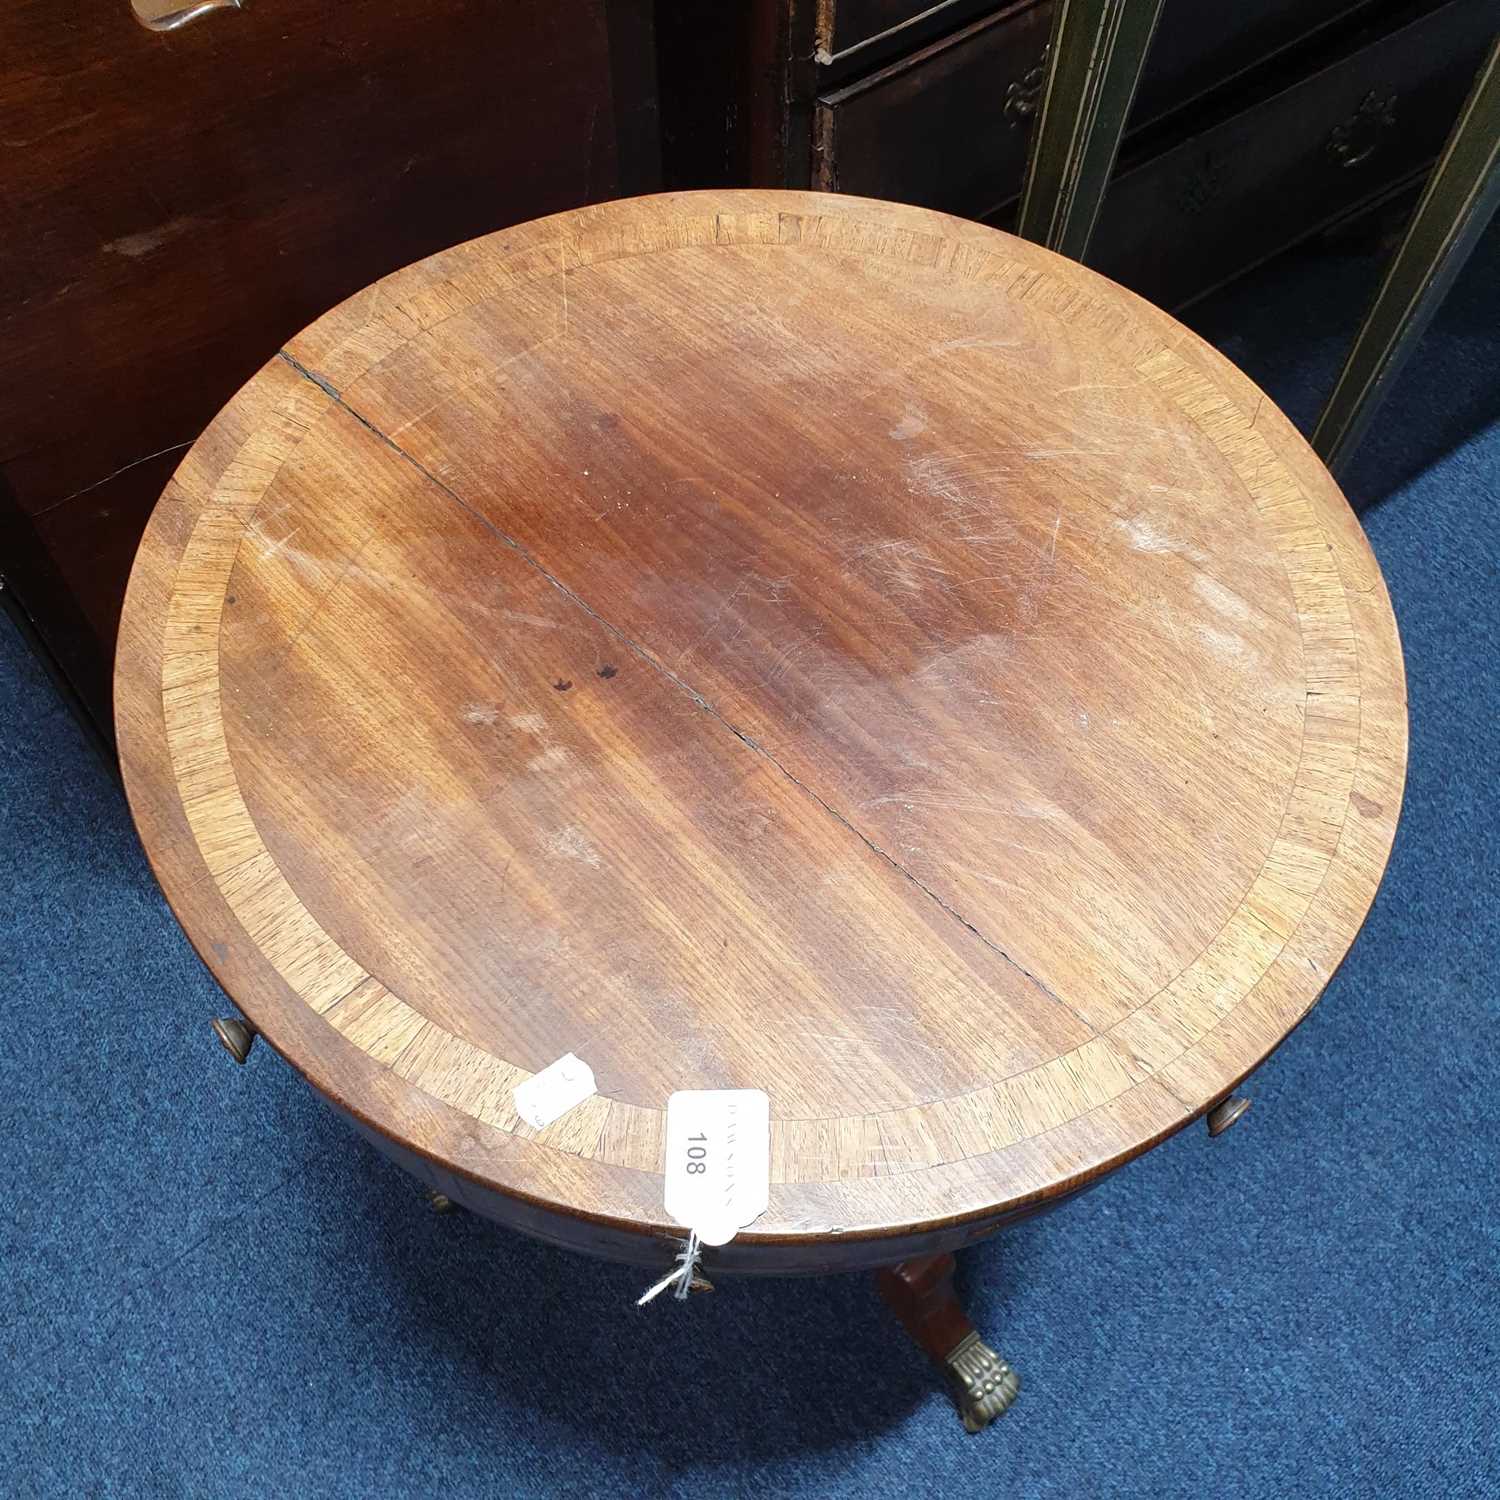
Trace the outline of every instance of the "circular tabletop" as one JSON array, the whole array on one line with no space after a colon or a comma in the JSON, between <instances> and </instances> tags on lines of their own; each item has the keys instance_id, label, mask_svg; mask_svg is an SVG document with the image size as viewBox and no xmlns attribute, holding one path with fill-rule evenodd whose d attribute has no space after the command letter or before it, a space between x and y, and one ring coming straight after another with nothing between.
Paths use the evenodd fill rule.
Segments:
<instances>
[{"instance_id":1,"label":"circular tabletop","mask_svg":"<svg viewBox=\"0 0 1500 1500\"><path fill-rule=\"evenodd\" d=\"M771 1207L731 1248L745 1265L813 1265L835 1241L868 1258L899 1244L949 1244L1082 1186L1203 1112L1259 1062L1312 1006L1369 908L1393 838L1404 772L1406 719L1400 647L1380 572L1340 491L1279 410L1230 364L1166 315L1090 271L1007 235L928 211L840 196L748 191L667 195L597 206L491 235L392 274L300 333L237 394L187 456L153 515L131 579L116 675L119 745L138 829L176 915L225 989L280 1053L380 1139L514 1207L516 1222L569 1244L676 1232L662 1205L663 1109L675 1089L763 1088L771 1103ZM538 1132L516 1116L514 1087L569 1051L593 1068L598 1093Z\"/></svg>"}]
</instances>

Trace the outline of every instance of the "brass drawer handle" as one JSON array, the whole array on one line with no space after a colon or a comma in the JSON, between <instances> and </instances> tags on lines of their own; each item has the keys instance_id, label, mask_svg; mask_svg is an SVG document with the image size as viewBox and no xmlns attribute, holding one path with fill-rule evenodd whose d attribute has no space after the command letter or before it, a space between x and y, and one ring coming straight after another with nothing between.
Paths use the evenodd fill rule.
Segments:
<instances>
[{"instance_id":1,"label":"brass drawer handle","mask_svg":"<svg viewBox=\"0 0 1500 1500\"><path fill-rule=\"evenodd\" d=\"M1209 1135L1216 1138L1239 1121L1250 1107L1251 1101L1247 1096L1233 1095L1221 1101L1209 1111L1206 1117L1206 1123Z\"/></svg>"},{"instance_id":2,"label":"brass drawer handle","mask_svg":"<svg viewBox=\"0 0 1500 1500\"><path fill-rule=\"evenodd\" d=\"M259 1032L250 1022L239 1016L213 1018L211 1026L220 1043L241 1066L246 1062Z\"/></svg>"},{"instance_id":3,"label":"brass drawer handle","mask_svg":"<svg viewBox=\"0 0 1500 1500\"><path fill-rule=\"evenodd\" d=\"M242 8L242 0L201 0L185 5L169 0L131 0L132 13L139 24L152 31L171 32L186 26L214 11Z\"/></svg>"}]
</instances>

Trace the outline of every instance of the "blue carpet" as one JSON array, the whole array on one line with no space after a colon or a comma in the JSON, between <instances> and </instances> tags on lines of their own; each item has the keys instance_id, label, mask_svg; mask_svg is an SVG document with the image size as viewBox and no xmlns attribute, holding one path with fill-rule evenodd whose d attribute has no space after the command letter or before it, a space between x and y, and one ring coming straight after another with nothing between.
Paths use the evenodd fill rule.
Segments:
<instances>
[{"instance_id":1,"label":"blue carpet","mask_svg":"<svg viewBox=\"0 0 1500 1500\"><path fill-rule=\"evenodd\" d=\"M1500 1417L1497 1162L1500 1156L1495 760L1500 533L1499 236L1489 236L1361 454L1350 482L1391 585L1408 653L1413 739L1407 804L1388 878L1365 931L1313 1017L1256 1076L1252 1114L1221 1143L1189 1130L1080 1201L968 1253L962 1271L975 1316L1024 1373L1014 1412L982 1437L965 1439L934 1380L860 1278L725 1284L715 1296L635 1310L642 1276L532 1244L466 1216L430 1216L415 1187L334 1119L292 1073L263 1050L244 1071L227 1063L206 1026L223 1003L158 897L119 796L8 625L0 626L1 1108L5 1154L0 1252L0 1493L22 1496L529 1495L1465 1496L1493 1489ZM1307 424L1376 274L1369 251L1327 245L1282 262L1197 309L1192 320Z\"/></svg>"}]
</instances>

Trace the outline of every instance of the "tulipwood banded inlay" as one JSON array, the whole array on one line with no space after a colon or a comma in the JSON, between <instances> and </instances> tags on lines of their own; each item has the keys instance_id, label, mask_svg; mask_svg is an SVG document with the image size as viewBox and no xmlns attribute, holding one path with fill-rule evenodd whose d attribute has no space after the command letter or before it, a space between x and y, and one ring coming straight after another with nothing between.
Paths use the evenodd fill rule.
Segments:
<instances>
[{"instance_id":1,"label":"tulipwood banded inlay","mask_svg":"<svg viewBox=\"0 0 1500 1500\"><path fill-rule=\"evenodd\" d=\"M187 457L154 516L131 580L116 682L122 756L137 822L171 903L216 974L274 1046L365 1123L456 1173L551 1213L659 1232L663 1108L674 1088L760 1086L772 1097L772 1206L745 1241L792 1265L802 1242L986 1222L1078 1186L1204 1111L1264 1056L1314 1002L1368 910L1394 833L1406 753L1400 649L1378 568L1345 501L1297 434L1246 379L1172 320L1086 270L1010 237L926 211L822 195L738 192L626 200L498 233L396 273L314 323L246 386ZM513 1087L568 1050L593 1066L600 1093L539 1133L515 1116Z\"/></svg>"}]
</instances>

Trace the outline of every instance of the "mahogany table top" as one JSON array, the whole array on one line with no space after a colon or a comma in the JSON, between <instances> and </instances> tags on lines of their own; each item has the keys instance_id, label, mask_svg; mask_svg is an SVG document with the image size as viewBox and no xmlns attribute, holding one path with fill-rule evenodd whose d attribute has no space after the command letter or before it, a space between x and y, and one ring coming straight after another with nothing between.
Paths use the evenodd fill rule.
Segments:
<instances>
[{"instance_id":1,"label":"mahogany table top","mask_svg":"<svg viewBox=\"0 0 1500 1500\"><path fill-rule=\"evenodd\" d=\"M661 1236L663 1106L677 1088L761 1087L771 1098L771 1209L737 1244L793 1260L813 1243L966 1233L1079 1188L1200 1114L1261 1061L1311 1007L1363 921L1387 859L1402 795L1407 723L1400 646L1380 571L1341 492L1285 418L1245 376L1169 317L1087 270L1004 234L924 210L843 197L749 191L660 196L590 208L494 234L393 274L299 333L237 394L187 456L150 521L126 603L116 683L120 749L135 821L174 912L223 987L280 1053L365 1126L586 1245L591 1225ZM538 1133L515 1114L514 1086L568 1051L593 1067L599 1093Z\"/></svg>"}]
</instances>

